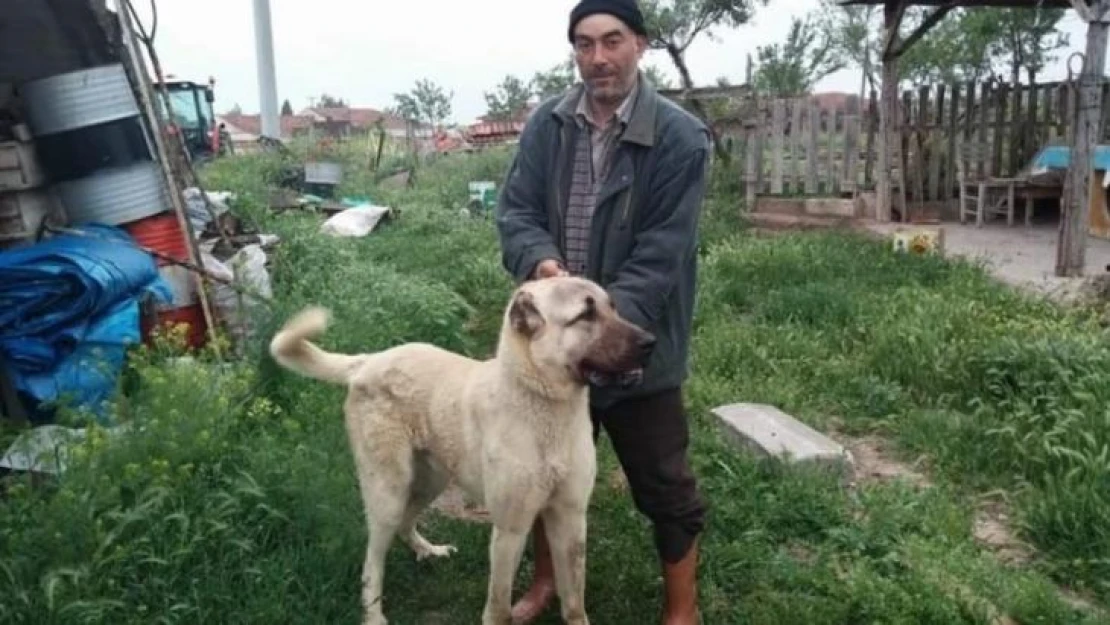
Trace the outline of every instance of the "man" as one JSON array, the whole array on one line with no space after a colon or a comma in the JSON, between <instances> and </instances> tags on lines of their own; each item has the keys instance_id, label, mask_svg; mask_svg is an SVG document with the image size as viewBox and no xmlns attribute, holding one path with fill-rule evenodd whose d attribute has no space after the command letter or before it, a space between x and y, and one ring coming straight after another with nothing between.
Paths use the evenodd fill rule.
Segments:
<instances>
[{"instance_id":1,"label":"man","mask_svg":"<svg viewBox=\"0 0 1110 625\"><path fill-rule=\"evenodd\" d=\"M504 266L519 281L569 274L587 276L607 289L621 314L658 336L651 360L637 379L591 381L591 407L595 436L604 428L618 456L637 507L651 522L665 583L663 622L669 625L698 623L696 587L697 539L704 527L705 506L687 459L688 429L682 394L694 302L698 223L710 146L708 130L698 119L655 93L637 67L647 46L643 16L634 0L583 0L571 11L569 33L582 83L540 105L526 125L496 210ZM551 603L555 594L552 566L541 520L533 528L535 571L533 585L513 609L514 623L531 623Z\"/></svg>"}]
</instances>

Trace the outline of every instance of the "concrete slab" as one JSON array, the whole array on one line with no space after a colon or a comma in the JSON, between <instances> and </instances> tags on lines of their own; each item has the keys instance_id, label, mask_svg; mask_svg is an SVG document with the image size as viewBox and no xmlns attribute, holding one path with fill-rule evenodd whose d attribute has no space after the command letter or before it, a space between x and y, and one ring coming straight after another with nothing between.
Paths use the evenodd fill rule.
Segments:
<instances>
[{"instance_id":1,"label":"concrete slab","mask_svg":"<svg viewBox=\"0 0 1110 625\"><path fill-rule=\"evenodd\" d=\"M850 451L835 441L775 407L767 404L749 403L738 403L716 407L712 411L718 420L726 438L735 446L751 450L764 457L773 457L788 463L811 463L844 475L851 475L853 461Z\"/></svg>"}]
</instances>

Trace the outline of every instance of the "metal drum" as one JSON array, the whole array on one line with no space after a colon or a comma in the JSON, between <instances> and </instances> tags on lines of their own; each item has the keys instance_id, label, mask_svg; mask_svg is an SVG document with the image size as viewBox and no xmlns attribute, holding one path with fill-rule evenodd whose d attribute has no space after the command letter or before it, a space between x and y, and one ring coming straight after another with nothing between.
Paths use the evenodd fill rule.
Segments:
<instances>
[{"instance_id":1,"label":"metal drum","mask_svg":"<svg viewBox=\"0 0 1110 625\"><path fill-rule=\"evenodd\" d=\"M71 222L78 225L91 222L120 225L171 210L170 198L127 74L122 64L110 64L52 76L26 83L22 88L28 111L28 122L35 137L43 165L48 172Z\"/></svg>"},{"instance_id":2,"label":"metal drum","mask_svg":"<svg viewBox=\"0 0 1110 625\"><path fill-rule=\"evenodd\" d=\"M121 225L170 210L171 206L159 165L150 161L125 167L101 170L84 178L58 183L56 188L71 222L75 224L95 222L111 225Z\"/></svg>"},{"instance_id":3,"label":"metal drum","mask_svg":"<svg viewBox=\"0 0 1110 625\"><path fill-rule=\"evenodd\" d=\"M122 65L112 64L48 77L26 83L21 89L27 104L29 123L35 136L43 136L81 129L109 122L133 118L139 123L139 108L135 100L128 77Z\"/></svg>"}]
</instances>

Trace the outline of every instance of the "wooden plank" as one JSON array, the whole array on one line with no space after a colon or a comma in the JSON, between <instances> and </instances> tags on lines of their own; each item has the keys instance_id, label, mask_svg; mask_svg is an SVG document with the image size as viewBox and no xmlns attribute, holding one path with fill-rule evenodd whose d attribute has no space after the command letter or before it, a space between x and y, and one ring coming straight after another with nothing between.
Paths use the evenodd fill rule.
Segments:
<instances>
[{"instance_id":1,"label":"wooden plank","mask_svg":"<svg viewBox=\"0 0 1110 625\"><path fill-rule=\"evenodd\" d=\"M933 121L932 126L934 130L930 132L930 147L929 180L928 195L929 199L935 201L940 199L941 179L941 167L945 151L943 128L946 89L944 84L937 86L937 96L932 115Z\"/></svg>"},{"instance_id":2,"label":"wooden plank","mask_svg":"<svg viewBox=\"0 0 1110 625\"><path fill-rule=\"evenodd\" d=\"M1072 118L1073 114L1071 98L1071 91L1069 87L1062 85L1056 89L1057 123L1057 139L1067 141L1072 123Z\"/></svg>"},{"instance_id":3,"label":"wooden plank","mask_svg":"<svg viewBox=\"0 0 1110 625\"><path fill-rule=\"evenodd\" d=\"M792 193L800 193L803 189L801 159L802 142L804 137L802 129L803 121L802 110L805 104L805 98L794 98L790 103L791 122L790 139L790 154L791 158L790 177L790 189Z\"/></svg>"},{"instance_id":4,"label":"wooden plank","mask_svg":"<svg viewBox=\"0 0 1110 625\"><path fill-rule=\"evenodd\" d=\"M858 172L859 132L861 105L860 99L856 96L848 97L844 131L844 155L843 162L844 170L841 179L841 192L856 194L859 182Z\"/></svg>"},{"instance_id":5,"label":"wooden plank","mask_svg":"<svg viewBox=\"0 0 1110 625\"><path fill-rule=\"evenodd\" d=\"M990 156L992 163L991 171L993 175L1008 175L1003 158L1003 148L1008 136L1006 120L1008 116L1009 86L1004 84L999 86L995 103L992 107L994 111L994 135L991 148Z\"/></svg>"},{"instance_id":6,"label":"wooden plank","mask_svg":"<svg viewBox=\"0 0 1110 625\"><path fill-rule=\"evenodd\" d=\"M772 106L772 120L771 137L772 149L771 193L777 195L783 194L784 186L783 180L784 140L786 111L784 101L780 99L775 99Z\"/></svg>"},{"instance_id":7,"label":"wooden plank","mask_svg":"<svg viewBox=\"0 0 1110 625\"><path fill-rule=\"evenodd\" d=\"M990 123L990 106L993 101L990 84L982 83L978 109L979 122L978 129L978 143L983 146L988 146L988 127ZM978 162L972 166L979 177L989 174L989 170L990 162L982 155L977 155Z\"/></svg>"},{"instance_id":8,"label":"wooden plank","mask_svg":"<svg viewBox=\"0 0 1110 625\"><path fill-rule=\"evenodd\" d=\"M961 85L954 83L950 100L950 110L947 120L947 143L943 182L944 182L943 191L945 200L951 200L954 196L957 181L956 158L956 146L957 132L961 131L958 125L959 116L961 112L960 107Z\"/></svg>"},{"instance_id":9,"label":"wooden plank","mask_svg":"<svg viewBox=\"0 0 1110 625\"><path fill-rule=\"evenodd\" d=\"M765 126L758 117L757 122L747 129L746 156L745 194L746 210L750 211L754 209L756 196L760 191L759 187L761 180L763 154L761 149L762 143L761 139ZM759 112L757 108L757 116Z\"/></svg>"},{"instance_id":10,"label":"wooden plank","mask_svg":"<svg viewBox=\"0 0 1110 625\"><path fill-rule=\"evenodd\" d=\"M1026 152L1022 155L1021 165L1023 168L1039 147L1039 144L1047 135L1041 127L1040 120L1043 113L1044 102L1043 101L1043 90L1040 85L1032 84L1029 91L1028 121L1032 136L1029 139Z\"/></svg>"},{"instance_id":11,"label":"wooden plank","mask_svg":"<svg viewBox=\"0 0 1110 625\"><path fill-rule=\"evenodd\" d=\"M1100 138L1100 126L1102 111L1101 85L1105 71L1108 31L1110 24L1101 20L1088 22L1084 61L1079 83L1079 105L1075 127L1072 156L1068 175L1069 181L1062 225L1059 231L1056 276L1080 276L1084 274L1089 223L1089 212L1093 183L1092 158L1094 149ZM1101 16L1110 6L1110 0L1091 0L1090 5L1094 14Z\"/></svg>"},{"instance_id":12,"label":"wooden plank","mask_svg":"<svg viewBox=\"0 0 1110 625\"><path fill-rule=\"evenodd\" d=\"M899 141L897 90L898 79L897 60L884 55L882 59L881 76L881 96L879 104L880 122L879 136L878 179L876 199L876 221L887 222L891 220L894 197L892 186L892 154L895 150L894 142ZM884 39L888 49L897 40L903 5L900 3L886 2L883 9L883 17Z\"/></svg>"},{"instance_id":13,"label":"wooden plank","mask_svg":"<svg viewBox=\"0 0 1110 625\"><path fill-rule=\"evenodd\" d=\"M915 201L920 202L922 193L923 183L921 174L922 169L920 161L921 156L919 148L922 130L917 129L920 124L920 115L915 116L915 110L913 106L913 91L907 90L902 93L902 119L906 120L902 128L901 158L898 164L902 171L901 180L906 196L911 189ZM908 221L907 210L903 210L901 216L903 223ZM914 162L910 161L912 155Z\"/></svg>"},{"instance_id":14,"label":"wooden plank","mask_svg":"<svg viewBox=\"0 0 1110 625\"><path fill-rule=\"evenodd\" d=\"M866 115L863 119L866 123L864 130L866 134L865 148L864 177L863 183L865 188L870 188L876 182L874 173L876 157L875 150L877 134L879 127L879 106L877 93L873 88L869 93L865 108Z\"/></svg>"},{"instance_id":15,"label":"wooden plank","mask_svg":"<svg viewBox=\"0 0 1110 625\"><path fill-rule=\"evenodd\" d=\"M825 137L826 141L827 166L825 179L827 180L825 187L827 195L835 195L839 187L835 158L838 152L836 144L836 140L837 136L836 127L838 116L838 109L827 109L825 115L827 120Z\"/></svg>"},{"instance_id":16,"label":"wooden plank","mask_svg":"<svg viewBox=\"0 0 1110 625\"><path fill-rule=\"evenodd\" d=\"M805 194L814 196L818 191L818 153L819 111L815 101L811 100L807 105L806 135L806 161Z\"/></svg>"}]
</instances>

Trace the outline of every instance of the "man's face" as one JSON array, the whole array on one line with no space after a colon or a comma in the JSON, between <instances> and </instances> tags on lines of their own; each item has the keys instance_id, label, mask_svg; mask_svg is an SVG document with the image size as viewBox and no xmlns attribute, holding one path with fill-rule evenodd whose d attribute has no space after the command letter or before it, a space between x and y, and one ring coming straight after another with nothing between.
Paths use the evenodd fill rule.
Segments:
<instances>
[{"instance_id":1,"label":"man's face","mask_svg":"<svg viewBox=\"0 0 1110 625\"><path fill-rule=\"evenodd\" d=\"M598 102L611 105L619 103L632 89L638 69L638 63L646 47L646 41L627 27L620 19L608 14L598 13L582 19L576 26L574 33L575 61L589 95Z\"/></svg>"}]
</instances>

